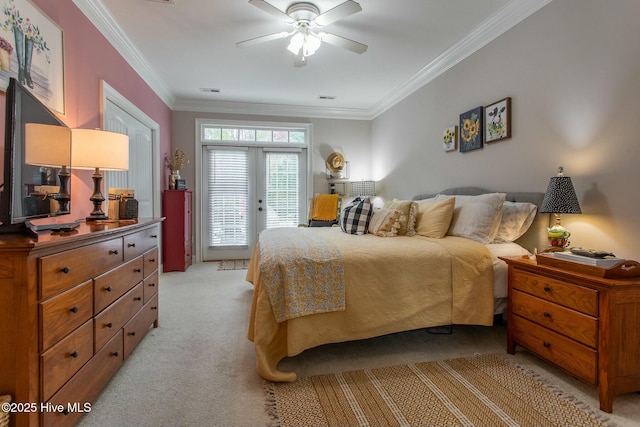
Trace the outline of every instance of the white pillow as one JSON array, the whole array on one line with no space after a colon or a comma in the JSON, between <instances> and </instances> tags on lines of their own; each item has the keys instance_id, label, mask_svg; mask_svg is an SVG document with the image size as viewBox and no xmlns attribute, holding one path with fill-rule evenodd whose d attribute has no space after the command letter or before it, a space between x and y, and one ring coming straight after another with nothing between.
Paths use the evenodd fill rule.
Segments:
<instances>
[{"instance_id":1,"label":"white pillow","mask_svg":"<svg viewBox=\"0 0 640 427\"><path fill-rule=\"evenodd\" d=\"M513 242L524 234L529 228L533 222L537 211L537 206L533 204L524 202L515 202L505 201L503 204L503 212L501 221L495 238L493 243L506 243Z\"/></svg>"},{"instance_id":2,"label":"white pillow","mask_svg":"<svg viewBox=\"0 0 640 427\"><path fill-rule=\"evenodd\" d=\"M502 208L506 193L490 193L474 196L464 196L458 195L454 196L438 194L437 200L445 200L451 198L455 198L455 206L452 221L447 234L453 236L464 237L484 244L493 241L497 233L500 223L502 215Z\"/></svg>"}]
</instances>

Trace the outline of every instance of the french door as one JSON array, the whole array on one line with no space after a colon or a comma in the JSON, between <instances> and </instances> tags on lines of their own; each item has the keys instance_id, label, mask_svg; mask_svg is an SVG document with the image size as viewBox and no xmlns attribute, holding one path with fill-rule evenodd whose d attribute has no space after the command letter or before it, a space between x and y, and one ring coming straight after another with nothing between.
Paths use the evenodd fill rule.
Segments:
<instances>
[{"instance_id":1,"label":"french door","mask_svg":"<svg viewBox=\"0 0 640 427\"><path fill-rule=\"evenodd\" d=\"M201 248L204 261L231 259L248 259L260 232L266 228L296 226L306 218L307 193L307 149L294 147L269 147L214 145L202 145L202 166L203 176L201 225L202 233Z\"/></svg>"}]
</instances>

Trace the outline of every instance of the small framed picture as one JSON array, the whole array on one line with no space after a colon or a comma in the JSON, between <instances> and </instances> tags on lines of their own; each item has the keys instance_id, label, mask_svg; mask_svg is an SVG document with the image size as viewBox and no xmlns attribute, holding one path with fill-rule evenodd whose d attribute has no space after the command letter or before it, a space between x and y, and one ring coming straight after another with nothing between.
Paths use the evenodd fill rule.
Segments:
<instances>
[{"instance_id":1,"label":"small framed picture","mask_svg":"<svg viewBox=\"0 0 640 427\"><path fill-rule=\"evenodd\" d=\"M456 151L457 147L458 126L453 125L445 129L443 133L443 137L442 142L444 151L448 152L451 151Z\"/></svg>"},{"instance_id":2,"label":"small framed picture","mask_svg":"<svg viewBox=\"0 0 640 427\"><path fill-rule=\"evenodd\" d=\"M184 179L176 179L175 182L175 186L176 190L186 190L186 180Z\"/></svg>"},{"instance_id":3,"label":"small framed picture","mask_svg":"<svg viewBox=\"0 0 640 427\"><path fill-rule=\"evenodd\" d=\"M460 147L460 152L466 152L483 148L483 138L484 134L483 129L483 107L479 106L460 115L459 131L460 133L459 143Z\"/></svg>"},{"instance_id":4,"label":"small framed picture","mask_svg":"<svg viewBox=\"0 0 640 427\"><path fill-rule=\"evenodd\" d=\"M511 138L511 98L507 97L485 107L485 142L493 142Z\"/></svg>"}]
</instances>

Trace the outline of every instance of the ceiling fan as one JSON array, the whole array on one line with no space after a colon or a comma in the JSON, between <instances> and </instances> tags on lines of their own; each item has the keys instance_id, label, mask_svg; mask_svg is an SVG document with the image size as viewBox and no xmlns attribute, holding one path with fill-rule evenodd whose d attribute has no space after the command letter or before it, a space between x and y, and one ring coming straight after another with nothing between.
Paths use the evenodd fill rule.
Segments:
<instances>
[{"instance_id":1,"label":"ceiling fan","mask_svg":"<svg viewBox=\"0 0 640 427\"><path fill-rule=\"evenodd\" d=\"M264 0L249 0L249 3L274 16L283 20L283 22L294 27L292 31L274 33L235 43L237 47L246 47L274 40L286 38L292 36L287 49L296 55L297 59L294 65L299 67L306 65L306 58L314 54L320 46L324 42L361 54L367 51L367 45L333 34L325 32L314 32L313 29L320 28L358 12L362 10L361 6L353 0L348 0L321 14L317 6L308 2L298 2L291 4L284 12Z\"/></svg>"}]
</instances>

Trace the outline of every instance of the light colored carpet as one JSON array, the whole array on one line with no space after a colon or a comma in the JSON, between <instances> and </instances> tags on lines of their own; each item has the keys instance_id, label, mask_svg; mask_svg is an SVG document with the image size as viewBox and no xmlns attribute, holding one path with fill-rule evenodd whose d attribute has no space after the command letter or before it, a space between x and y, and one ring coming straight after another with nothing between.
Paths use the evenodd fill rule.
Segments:
<instances>
[{"instance_id":1,"label":"light colored carpet","mask_svg":"<svg viewBox=\"0 0 640 427\"><path fill-rule=\"evenodd\" d=\"M361 426L380 427L396 425L405 426L496 426L505 425L525 427L560 427L565 426L602 427L609 425L606 417L575 400L566 397L553 388L506 360L507 354L494 354L438 361L304 377L293 383L270 384L267 393L271 401L270 413L279 427L306 427L325 426L332 427Z\"/></svg>"},{"instance_id":2,"label":"light colored carpet","mask_svg":"<svg viewBox=\"0 0 640 427\"><path fill-rule=\"evenodd\" d=\"M267 426L271 421L265 409L264 381L256 374L255 355L252 344L246 337L253 287L244 280L246 270L217 271L218 262L194 264L185 272L172 272L161 275L159 294L160 301L159 328L150 330L92 407L92 411L83 418L78 426ZM504 326L487 327L455 326L452 334L430 334L425 329L359 341L328 345L306 351L296 357L283 360L279 365L281 369L294 370L301 376L306 376L473 356L477 354L506 353L506 330ZM558 387L597 410L597 389L584 384L519 348L517 354L509 359L551 381ZM620 427L640 426L640 394L630 393L616 397L610 417Z\"/></svg>"}]
</instances>

